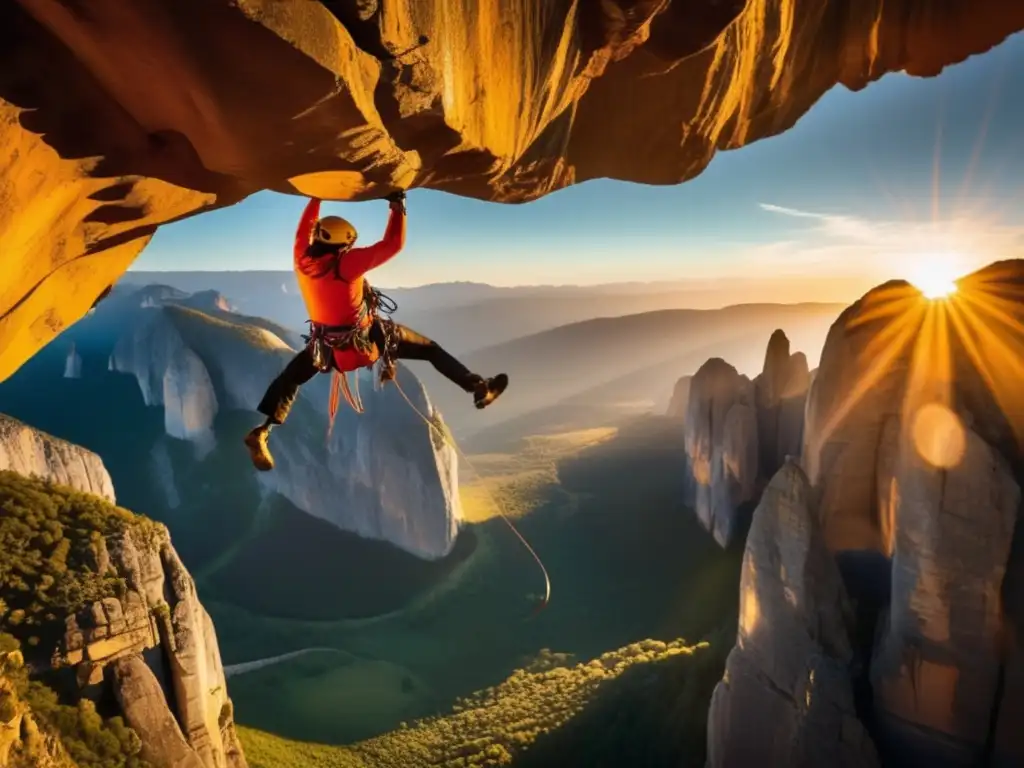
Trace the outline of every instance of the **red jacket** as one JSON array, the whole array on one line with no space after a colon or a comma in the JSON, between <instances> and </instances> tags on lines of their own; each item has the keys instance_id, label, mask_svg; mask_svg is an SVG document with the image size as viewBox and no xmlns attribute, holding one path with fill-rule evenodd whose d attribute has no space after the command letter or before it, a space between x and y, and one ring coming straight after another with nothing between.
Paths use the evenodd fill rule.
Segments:
<instances>
[{"instance_id":1,"label":"red jacket","mask_svg":"<svg viewBox=\"0 0 1024 768\"><path fill-rule=\"evenodd\" d=\"M320 211L320 199L311 198L301 216L294 242L294 266L299 287L311 320L323 325L368 325L371 321L369 315L360 320L365 297L365 273L393 258L404 246L406 229L405 214L392 208L384 235L380 242L366 247L351 249L340 257L337 271L330 270L322 276L325 259L311 259L306 255ZM371 365L377 360L377 354L365 355L353 349L335 350L335 362L340 370L348 371Z\"/></svg>"}]
</instances>

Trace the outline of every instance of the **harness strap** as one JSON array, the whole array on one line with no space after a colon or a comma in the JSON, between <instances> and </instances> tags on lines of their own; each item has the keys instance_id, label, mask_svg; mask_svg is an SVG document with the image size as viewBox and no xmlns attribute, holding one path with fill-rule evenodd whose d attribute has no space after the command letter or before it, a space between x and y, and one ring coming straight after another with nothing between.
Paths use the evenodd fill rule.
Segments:
<instances>
[{"instance_id":1,"label":"harness strap","mask_svg":"<svg viewBox=\"0 0 1024 768\"><path fill-rule=\"evenodd\" d=\"M332 377L328 407L329 417L327 439L330 440L340 399L344 397L349 406L359 415L365 412L359 392L358 374L355 381L355 392L350 386L347 373L337 370L333 363L333 355L326 351L351 347L368 354L374 346L371 333L375 326L379 328L383 336L379 357L380 361L379 380L381 384L395 378L399 336L395 330L395 322L389 317L397 308L397 304L391 299L372 287L367 281L364 288L364 297L356 325L324 325L308 319L309 334L301 336L312 353L314 363L321 372L332 371ZM368 323L364 322L367 317L372 320Z\"/></svg>"}]
</instances>

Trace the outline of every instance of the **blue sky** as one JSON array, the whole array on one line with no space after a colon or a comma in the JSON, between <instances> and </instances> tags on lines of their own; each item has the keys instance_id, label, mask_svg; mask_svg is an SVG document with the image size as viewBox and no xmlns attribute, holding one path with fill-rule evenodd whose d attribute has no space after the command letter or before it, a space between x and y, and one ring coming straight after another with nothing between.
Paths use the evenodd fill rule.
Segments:
<instances>
[{"instance_id":1,"label":"blue sky","mask_svg":"<svg viewBox=\"0 0 1024 768\"><path fill-rule=\"evenodd\" d=\"M425 190L409 193L409 237L406 251L376 274L379 283L398 286L457 280L489 282L497 285L588 283L742 277L764 279L794 274L834 281L860 277L872 282L941 268L961 273L995 259L1024 253L1024 100L1012 95L1024 77L1024 35L1017 35L989 54L973 58L930 80L891 74L858 94L839 87L828 93L790 132L734 151L719 153L702 176L675 187L654 187L607 180L588 182L525 205L496 205ZM290 242L305 199L262 192L229 209L212 212L161 229L133 269L226 270L290 268ZM375 201L356 204L327 203L324 212L342 214L356 223L362 243L379 237L386 219L387 203Z\"/></svg>"}]
</instances>

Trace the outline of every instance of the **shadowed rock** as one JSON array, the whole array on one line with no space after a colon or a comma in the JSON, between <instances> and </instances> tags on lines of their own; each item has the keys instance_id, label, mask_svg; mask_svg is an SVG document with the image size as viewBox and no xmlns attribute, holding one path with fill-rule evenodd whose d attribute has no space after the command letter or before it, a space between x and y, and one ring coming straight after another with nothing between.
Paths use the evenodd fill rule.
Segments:
<instances>
[{"instance_id":1,"label":"shadowed rock","mask_svg":"<svg viewBox=\"0 0 1024 768\"><path fill-rule=\"evenodd\" d=\"M770 478L783 464L787 456L799 457L801 451L805 402L810 380L806 356L799 352L790 355L790 343L784 332L779 328L770 337L761 374L755 379L756 401L758 416L759 471L762 478Z\"/></svg>"},{"instance_id":2,"label":"shadowed rock","mask_svg":"<svg viewBox=\"0 0 1024 768\"><path fill-rule=\"evenodd\" d=\"M677 382L674 388L666 414L668 417L681 420L685 418L689 406L690 392L693 376L683 376Z\"/></svg>"},{"instance_id":3,"label":"shadowed rock","mask_svg":"<svg viewBox=\"0 0 1024 768\"><path fill-rule=\"evenodd\" d=\"M758 439L753 383L720 358L713 358L705 363L693 377L684 429L688 466L686 495L704 527L712 532L721 546L727 546L741 525L738 515L741 505L755 499L758 458Z\"/></svg>"},{"instance_id":4,"label":"shadowed rock","mask_svg":"<svg viewBox=\"0 0 1024 768\"><path fill-rule=\"evenodd\" d=\"M903 445L893 479L900 491L896 509L891 610L872 662L872 681L880 735L890 740L889 757L922 760L933 766L973 766L984 762L994 708L1000 697L1002 610L1000 596L1022 495L1004 460L973 432L967 430L964 457L953 470L937 469L921 459L913 445Z\"/></svg>"},{"instance_id":5,"label":"shadowed rock","mask_svg":"<svg viewBox=\"0 0 1024 768\"><path fill-rule=\"evenodd\" d=\"M156 768L205 768L204 763L186 741L178 724L167 707L166 698L158 680L141 656L133 655L116 661L113 667L114 688L126 722L139 736L142 744L141 757Z\"/></svg>"},{"instance_id":6,"label":"shadowed rock","mask_svg":"<svg viewBox=\"0 0 1024 768\"><path fill-rule=\"evenodd\" d=\"M794 461L787 461L768 485L753 517L744 553L738 638L728 657L724 678L715 689L708 717L708 768L745 768L756 765L802 768L833 766L872 768L879 765L872 741L857 717L848 669L854 655L850 635L854 618L836 564L826 548L820 528L809 505L810 490L806 477Z\"/></svg>"},{"instance_id":7,"label":"shadowed rock","mask_svg":"<svg viewBox=\"0 0 1024 768\"><path fill-rule=\"evenodd\" d=\"M1024 679L1021 675L1024 566L1019 520L1024 440L1024 396L1018 375L1024 354L1024 261L996 263L960 281L958 293L943 302L928 302L908 284L895 282L876 288L842 314L830 331L807 403L803 461L812 485L812 498L829 548L837 554L872 551L891 558L891 591L871 659L872 723L880 753L888 760L941 766L1015 765L1024 760L1024 742L1010 723L1024 716Z\"/></svg>"},{"instance_id":8,"label":"shadowed rock","mask_svg":"<svg viewBox=\"0 0 1024 768\"><path fill-rule=\"evenodd\" d=\"M679 380L673 398L674 404L685 395L687 406L684 419L688 464L686 479L688 502L694 505L699 519L724 548L744 535L750 505L756 502L763 487L788 456L799 456L803 431L805 401L809 383L806 357L801 353L789 354L790 343L783 330L776 330L769 340L762 372L752 382L721 359L711 359L692 376Z\"/></svg>"}]
</instances>

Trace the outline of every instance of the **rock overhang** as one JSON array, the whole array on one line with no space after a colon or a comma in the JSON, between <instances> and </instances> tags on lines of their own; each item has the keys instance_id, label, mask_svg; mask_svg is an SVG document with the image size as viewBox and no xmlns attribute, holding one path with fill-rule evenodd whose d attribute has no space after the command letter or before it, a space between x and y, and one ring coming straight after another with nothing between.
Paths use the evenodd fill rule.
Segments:
<instances>
[{"instance_id":1,"label":"rock overhang","mask_svg":"<svg viewBox=\"0 0 1024 768\"><path fill-rule=\"evenodd\" d=\"M0 248L4 276L0 296L0 381L88 309L139 254L159 225L238 201L262 189L342 200L372 199L398 187L424 187L497 202L524 202L587 179L610 178L653 184L678 184L702 172L718 149L732 149L788 129L829 89L839 83L856 90L892 70L930 76L1024 28L1024 7L999 0L959 0L936 6L923 0L623 0L591 5L572 0L515 0L466 6L453 0L350 4L323 0L141 0L19 0L0 8L0 213Z\"/></svg>"}]
</instances>

